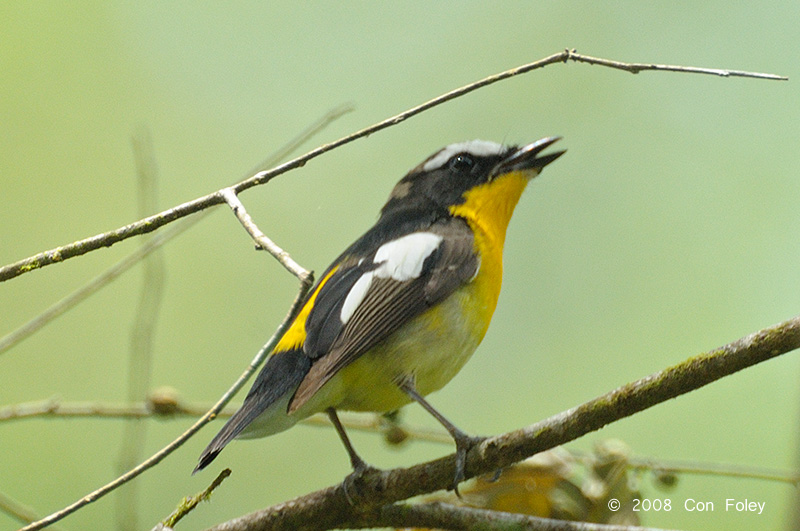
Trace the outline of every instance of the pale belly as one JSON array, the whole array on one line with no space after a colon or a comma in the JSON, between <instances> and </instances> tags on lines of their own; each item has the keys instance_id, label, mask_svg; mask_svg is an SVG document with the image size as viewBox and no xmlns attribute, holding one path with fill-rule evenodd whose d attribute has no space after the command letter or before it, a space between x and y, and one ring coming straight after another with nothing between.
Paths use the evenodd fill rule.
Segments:
<instances>
[{"instance_id":1,"label":"pale belly","mask_svg":"<svg viewBox=\"0 0 800 531\"><path fill-rule=\"evenodd\" d=\"M496 302L490 299L487 304L479 305L476 301L487 299L475 296L480 287L469 283L432 309L412 320L392 335L338 373L308 403L309 410L301 412L302 416L331 406L344 410L386 412L410 403L411 398L397 387L399 382L412 378L419 394L426 395L441 388L455 376L473 354L485 334Z\"/></svg>"}]
</instances>

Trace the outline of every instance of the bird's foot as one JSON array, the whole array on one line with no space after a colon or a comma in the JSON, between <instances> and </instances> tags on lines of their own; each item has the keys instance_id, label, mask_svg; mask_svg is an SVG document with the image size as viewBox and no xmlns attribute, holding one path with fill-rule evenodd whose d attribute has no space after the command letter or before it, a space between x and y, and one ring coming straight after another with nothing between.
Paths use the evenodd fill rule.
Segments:
<instances>
[{"instance_id":1,"label":"bird's foot","mask_svg":"<svg viewBox=\"0 0 800 531\"><path fill-rule=\"evenodd\" d=\"M465 474L467 454L473 447L478 445L487 439L487 437L475 436L470 436L462 432L454 436L456 444L456 452L455 475L452 489L460 500L461 496L457 485L465 479Z\"/></svg>"},{"instance_id":2,"label":"bird's foot","mask_svg":"<svg viewBox=\"0 0 800 531\"><path fill-rule=\"evenodd\" d=\"M366 479L375 475L384 473L381 469L372 466L360 459L353 463L353 471L343 479L342 486L345 497L351 506L356 506L364 495L363 488Z\"/></svg>"}]
</instances>

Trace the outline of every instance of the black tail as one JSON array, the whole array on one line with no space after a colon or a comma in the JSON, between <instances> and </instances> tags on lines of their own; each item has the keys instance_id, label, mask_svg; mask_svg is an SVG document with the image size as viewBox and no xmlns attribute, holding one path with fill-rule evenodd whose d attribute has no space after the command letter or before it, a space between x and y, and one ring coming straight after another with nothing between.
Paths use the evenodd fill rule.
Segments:
<instances>
[{"instance_id":1,"label":"black tail","mask_svg":"<svg viewBox=\"0 0 800 531\"><path fill-rule=\"evenodd\" d=\"M311 361L300 348L294 350L273 354L259 373L241 408L231 417L202 453L193 474L209 465L229 442L237 436L261 414L282 397L294 391L311 367Z\"/></svg>"}]
</instances>

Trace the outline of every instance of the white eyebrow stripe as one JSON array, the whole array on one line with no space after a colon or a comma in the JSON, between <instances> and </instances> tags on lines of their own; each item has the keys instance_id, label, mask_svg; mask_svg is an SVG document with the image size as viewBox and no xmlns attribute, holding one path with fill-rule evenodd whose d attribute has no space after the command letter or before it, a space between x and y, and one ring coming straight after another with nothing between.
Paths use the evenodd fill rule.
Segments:
<instances>
[{"instance_id":1,"label":"white eyebrow stripe","mask_svg":"<svg viewBox=\"0 0 800 531\"><path fill-rule=\"evenodd\" d=\"M423 171L430 171L438 168L442 166L454 155L465 152L478 156L500 155L506 152L507 148L500 144L494 142L481 140L472 140L448 145L427 161L422 167Z\"/></svg>"},{"instance_id":2,"label":"white eyebrow stripe","mask_svg":"<svg viewBox=\"0 0 800 531\"><path fill-rule=\"evenodd\" d=\"M420 276L425 261L439 246L443 240L442 236L428 232L416 232L391 241L384 244L377 250L373 262L380 265L375 269L365 273L354 283L346 296L340 311L340 320L344 325L351 319L356 310L364 300L374 278L390 278L399 282L409 281Z\"/></svg>"}]
</instances>

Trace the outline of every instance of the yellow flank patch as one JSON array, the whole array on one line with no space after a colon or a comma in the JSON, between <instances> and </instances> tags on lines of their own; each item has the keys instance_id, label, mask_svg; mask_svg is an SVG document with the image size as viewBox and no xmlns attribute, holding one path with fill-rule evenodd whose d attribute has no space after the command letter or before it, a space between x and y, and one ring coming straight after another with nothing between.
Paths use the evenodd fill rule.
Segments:
<instances>
[{"instance_id":1,"label":"yellow flank patch","mask_svg":"<svg viewBox=\"0 0 800 531\"><path fill-rule=\"evenodd\" d=\"M299 347L305 342L306 334L305 323L315 303L316 298L321 289L337 270L339 266L336 266L322 279L317 287L305 304L289 328L281 338L272 353L285 352Z\"/></svg>"}]
</instances>

